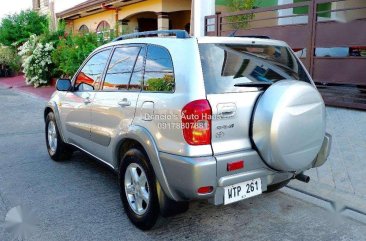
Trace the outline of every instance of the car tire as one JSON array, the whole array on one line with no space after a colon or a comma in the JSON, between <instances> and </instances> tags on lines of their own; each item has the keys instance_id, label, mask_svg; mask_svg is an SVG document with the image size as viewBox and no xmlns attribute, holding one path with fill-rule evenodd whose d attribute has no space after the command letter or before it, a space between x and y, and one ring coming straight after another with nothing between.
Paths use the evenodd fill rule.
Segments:
<instances>
[{"instance_id":1,"label":"car tire","mask_svg":"<svg viewBox=\"0 0 366 241\"><path fill-rule=\"evenodd\" d=\"M65 143L62 139L60 135L58 127L56 121L55 116L53 112L49 112L46 118L45 129L45 134L47 149L50 156L54 161L60 161L70 159L72 155L73 151L72 147Z\"/></svg>"},{"instance_id":2,"label":"car tire","mask_svg":"<svg viewBox=\"0 0 366 241\"><path fill-rule=\"evenodd\" d=\"M290 178L289 180L287 180L271 185L268 186L266 191L263 192L265 193L269 193L274 192L286 186L291 180Z\"/></svg>"},{"instance_id":3,"label":"car tire","mask_svg":"<svg viewBox=\"0 0 366 241\"><path fill-rule=\"evenodd\" d=\"M119 180L120 196L127 216L134 225L142 230L151 230L157 222L160 215L159 202L157 190L156 178L147 156L142 150L134 148L126 152L123 157L119 169Z\"/></svg>"}]
</instances>

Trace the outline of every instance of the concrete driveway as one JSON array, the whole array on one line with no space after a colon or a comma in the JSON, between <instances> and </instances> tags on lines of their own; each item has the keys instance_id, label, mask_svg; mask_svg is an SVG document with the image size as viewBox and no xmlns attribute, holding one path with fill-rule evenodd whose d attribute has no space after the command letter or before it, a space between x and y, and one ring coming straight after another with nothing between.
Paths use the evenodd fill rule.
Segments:
<instances>
[{"instance_id":1,"label":"concrete driveway","mask_svg":"<svg viewBox=\"0 0 366 241\"><path fill-rule=\"evenodd\" d=\"M306 196L286 188L273 194L267 194L230 205L216 207L203 202L194 202L187 213L164 221L164 225L154 231L144 232L137 229L128 221L119 198L116 175L106 167L80 153L75 153L71 161L56 163L49 159L45 146L42 113L45 101L6 89L0 88L0 241L12 240L12 234L5 230L5 216L10 209L20 205L26 210L33 210L32 219L35 225L29 228L25 240L49 241L66 240L90 241L95 240L143 240L273 240L366 240L366 225L352 218L346 218L328 210L325 205Z\"/></svg>"}]
</instances>

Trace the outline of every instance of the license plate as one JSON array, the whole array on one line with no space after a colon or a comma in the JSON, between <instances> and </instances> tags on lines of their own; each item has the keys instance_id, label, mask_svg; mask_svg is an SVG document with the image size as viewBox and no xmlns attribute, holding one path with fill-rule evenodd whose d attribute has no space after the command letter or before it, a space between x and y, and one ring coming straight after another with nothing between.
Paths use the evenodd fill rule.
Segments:
<instances>
[{"instance_id":1,"label":"license plate","mask_svg":"<svg viewBox=\"0 0 366 241\"><path fill-rule=\"evenodd\" d=\"M261 180L262 179L259 178L233 185L225 187L224 202L225 205L252 197L258 195L262 193Z\"/></svg>"}]
</instances>

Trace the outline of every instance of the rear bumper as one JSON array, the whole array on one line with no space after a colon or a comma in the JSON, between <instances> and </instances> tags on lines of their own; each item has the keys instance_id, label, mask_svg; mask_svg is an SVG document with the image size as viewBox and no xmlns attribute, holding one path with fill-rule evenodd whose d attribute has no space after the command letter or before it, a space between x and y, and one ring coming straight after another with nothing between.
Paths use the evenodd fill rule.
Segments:
<instances>
[{"instance_id":1,"label":"rear bumper","mask_svg":"<svg viewBox=\"0 0 366 241\"><path fill-rule=\"evenodd\" d=\"M268 185L275 184L289 179L293 177L295 173L285 172L278 172L267 167L255 151L249 150L216 156L198 157L186 157L159 152L160 159L167 181L167 183L176 201L186 201L198 199L207 199L215 205L223 204L224 192L224 187L255 179L260 177L262 184L262 191L266 191ZM326 134L321 150L312 164L309 168L316 167L323 165L329 156L332 140L331 135ZM232 172L227 172L227 163L239 160L244 160L244 169ZM213 192L206 194L200 194L197 192L200 187L206 187L213 186Z\"/></svg>"},{"instance_id":2,"label":"rear bumper","mask_svg":"<svg viewBox=\"0 0 366 241\"><path fill-rule=\"evenodd\" d=\"M206 157L186 157L159 152L162 166L170 188L177 200L175 201L182 201L200 199L209 199L211 203L218 205L223 204L224 191L224 187L258 178L261 178L262 184L262 191L266 191L268 185L289 179L294 175L291 173L283 173L277 172L268 168L257 158L257 154L252 150L247 152L232 153L216 157L212 156ZM238 160L239 157L242 160L247 160L247 164L244 169L230 175L221 170L226 163L232 160ZM207 194L200 194L196 191L201 187L205 187L210 185L214 188L212 192Z\"/></svg>"},{"instance_id":3,"label":"rear bumper","mask_svg":"<svg viewBox=\"0 0 366 241\"><path fill-rule=\"evenodd\" d=\"M321 149L313 163L313 166L311 167L319 167L323 165L327 160L330 154L331 147L332 143L332 137L330 134L326 133Z\"/></svg>"}]
</instances>

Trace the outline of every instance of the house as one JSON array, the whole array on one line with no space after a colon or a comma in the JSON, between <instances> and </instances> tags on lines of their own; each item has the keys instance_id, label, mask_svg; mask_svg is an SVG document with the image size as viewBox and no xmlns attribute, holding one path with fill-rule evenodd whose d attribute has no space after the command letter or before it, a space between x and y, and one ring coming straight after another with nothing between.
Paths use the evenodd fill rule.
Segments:
<instances>
[{"instance_id":1,"label":"house","mask_svg":"<svg viewBox=\"0 0 366 241\"><path fill-rule=\"evenodd\" d=\"M42 14L49 14L51 6L52 4L53 6L53 0L51 4L49 0L32 0L32 2L33 10L34 10Z\"/></svg>"},{"instance_id":2,"label":"house","mask_svg":"<svg viewBox=\"0 0 366 241\"><path fill-rule=\"evenodd\" d=\"M174 29L190 29L192 0L124 0L120 1L110 0L89 0L57 14L57 18L65 20L69 29L76 33L79 32L96 32L104 35L108 35L112 32L118 34L122 34L131 33L137 31L161 30Z\"/></svg>"},{"instance_id":3,"label":"house","mask_svg":"<svg viewBox=\"0 0 366 241\"><path fill-rule=\"evenodd\" d=\"M32 9L35 11L39 12L40 14L47 15L50 17L50 29L56 29L57 25L56 17L55 13L55 9L54 0L32 0Z\"/></svg>"}]
</instances>

